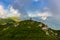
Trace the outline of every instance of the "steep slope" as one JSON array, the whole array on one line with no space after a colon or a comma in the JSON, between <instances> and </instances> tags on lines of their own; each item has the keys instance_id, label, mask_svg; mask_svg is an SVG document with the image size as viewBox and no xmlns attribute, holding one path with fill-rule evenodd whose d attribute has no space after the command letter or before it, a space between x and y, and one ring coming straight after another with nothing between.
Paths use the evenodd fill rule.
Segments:
<instances>
[{"instance_id":1,"label":"steep slope","mask_svg":"<svg viewBox=\"0 0 60 40\"><path fill-rule=\"evenodd\" d=\"M57 37L58 35L58 40L60 40L60 30L57 30L56 33L58 33Z\"/></svg>"},{"instance_id":2,"label":"steep slope","mask_svg":"<svg viewBox=\"0 0 60 40\"><path fill-rule=\"evenodd\" d=\"M41 22L39 22L31 20L25 20L20 22L16 24L14 23L16 22L12 22L15 24L8 25L9 23L5 25L2 25L3 29L1 30L0 31L0 40L58 40L54 32L48 28L49 27Z\"/></svg>"},{"instance_id":3,"label":"steep slope","mask_svg":"<svg viewBox=\"0 0 60 40\"><path fill-rule=\"evenodd\" d=\"M58 40L60 40L60 30L53 30L56 34L57 32L57 36Z\"/></svg>"}]
</instances>

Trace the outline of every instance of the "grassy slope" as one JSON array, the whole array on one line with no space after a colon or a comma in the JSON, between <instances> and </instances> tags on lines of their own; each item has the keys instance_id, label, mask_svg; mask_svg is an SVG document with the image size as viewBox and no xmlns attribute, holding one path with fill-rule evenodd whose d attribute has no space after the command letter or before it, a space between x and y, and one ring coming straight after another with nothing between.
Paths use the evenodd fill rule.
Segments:
<instances>
[{"instance_id":1,"label":"grassy slope","mask_svg":"<svg viewBox=\"0 0 60 40\"><path fill-rule=\"evenodd\" d=\"M60 30L52 30L59 35L57 35L58 40L60 40Z\"/></svg>"},{"instance_id":2,"label":"grassy slope","mask_svg":"<svg viewBox=\"0 0 60 40\"><path fill-rule=\"evenodd\" d=\"M11 25L5 24L7 25L0 25L0 40L57 40L55 36L53 34L53 37L50 33L50 35L46 35L44 31L43 31L41 27L37 26L40 24L43 24L44 27L46 25L44 24L43 23L30 20L24 20L26 21L22 21L16 24L20 24L16 27L14 25L15 23Z\"/></svg>"}]
</instances>

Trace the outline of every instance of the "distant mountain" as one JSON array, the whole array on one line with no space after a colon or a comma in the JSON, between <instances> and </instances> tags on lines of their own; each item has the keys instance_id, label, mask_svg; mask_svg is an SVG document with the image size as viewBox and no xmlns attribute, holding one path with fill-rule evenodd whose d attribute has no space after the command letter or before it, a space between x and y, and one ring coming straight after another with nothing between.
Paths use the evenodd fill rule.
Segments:
<instances>
[{"instance_id":1,"label":"distant mountain","mask_svg":"<svg viewBox=\"0 0 60 40\"><path fill-rule=\"evenodd\" d=\"M16 21L12 20L9 19L7 23L5 19L6 24L4 25L0 25L0 40L59 40L58 36L59 38L58 34L58 31L48 28L49 27L45 24L44 23L31 20L27 20L21 21L16 23ZM10 20L10 21L9 22L9 20Z\"/></svg>"}]
</instances>

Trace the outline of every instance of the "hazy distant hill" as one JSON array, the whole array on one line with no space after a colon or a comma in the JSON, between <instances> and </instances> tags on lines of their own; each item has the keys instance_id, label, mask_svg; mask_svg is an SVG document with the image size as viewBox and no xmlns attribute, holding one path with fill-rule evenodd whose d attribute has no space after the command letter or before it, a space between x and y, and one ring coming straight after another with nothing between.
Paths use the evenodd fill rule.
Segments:
<instances>
[{"instance_id":1,"label":"hazy distant hill","mask_svg":"<svg viewBox=\"0 0 60 40\"><path fill-rule=\"evenodd\" d=\"M13 20L11 20L10 19L6 22L6 20L4 20L6 23L5 25L0 25L0 40L59 40L58 37L58 33L56 31L49 28L48 27L48 26L41 22L39 22L31 20L26 20L15 23L17 22ZM2 20L1 23L3 23ZM9 22L9 20L10 20L10 21Z\"/></svg>"}]
</instances>

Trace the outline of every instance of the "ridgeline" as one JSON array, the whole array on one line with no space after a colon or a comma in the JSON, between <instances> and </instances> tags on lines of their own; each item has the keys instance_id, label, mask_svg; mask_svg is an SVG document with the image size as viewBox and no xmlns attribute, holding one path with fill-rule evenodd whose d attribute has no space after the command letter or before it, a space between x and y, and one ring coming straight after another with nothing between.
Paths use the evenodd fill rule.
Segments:
<instances>
[{"instance_id":1,"label":"ridgeline","mask_svg":"<svg viewBox=\"0 0 60 40\"><path fill-rule=\"evenodd\" d=\"M26 20L17 22L13 20L8 19L10 20L2 19L4 20L0 20L0 40L59 40L60 39L58 35L58 34L60 31L59 32L56 30L55 30L48 28L48 26L41 22L39 22L31 20ZM60 35L60 34L59 33L59 35Z\"/></svg>"}]
</instances>

